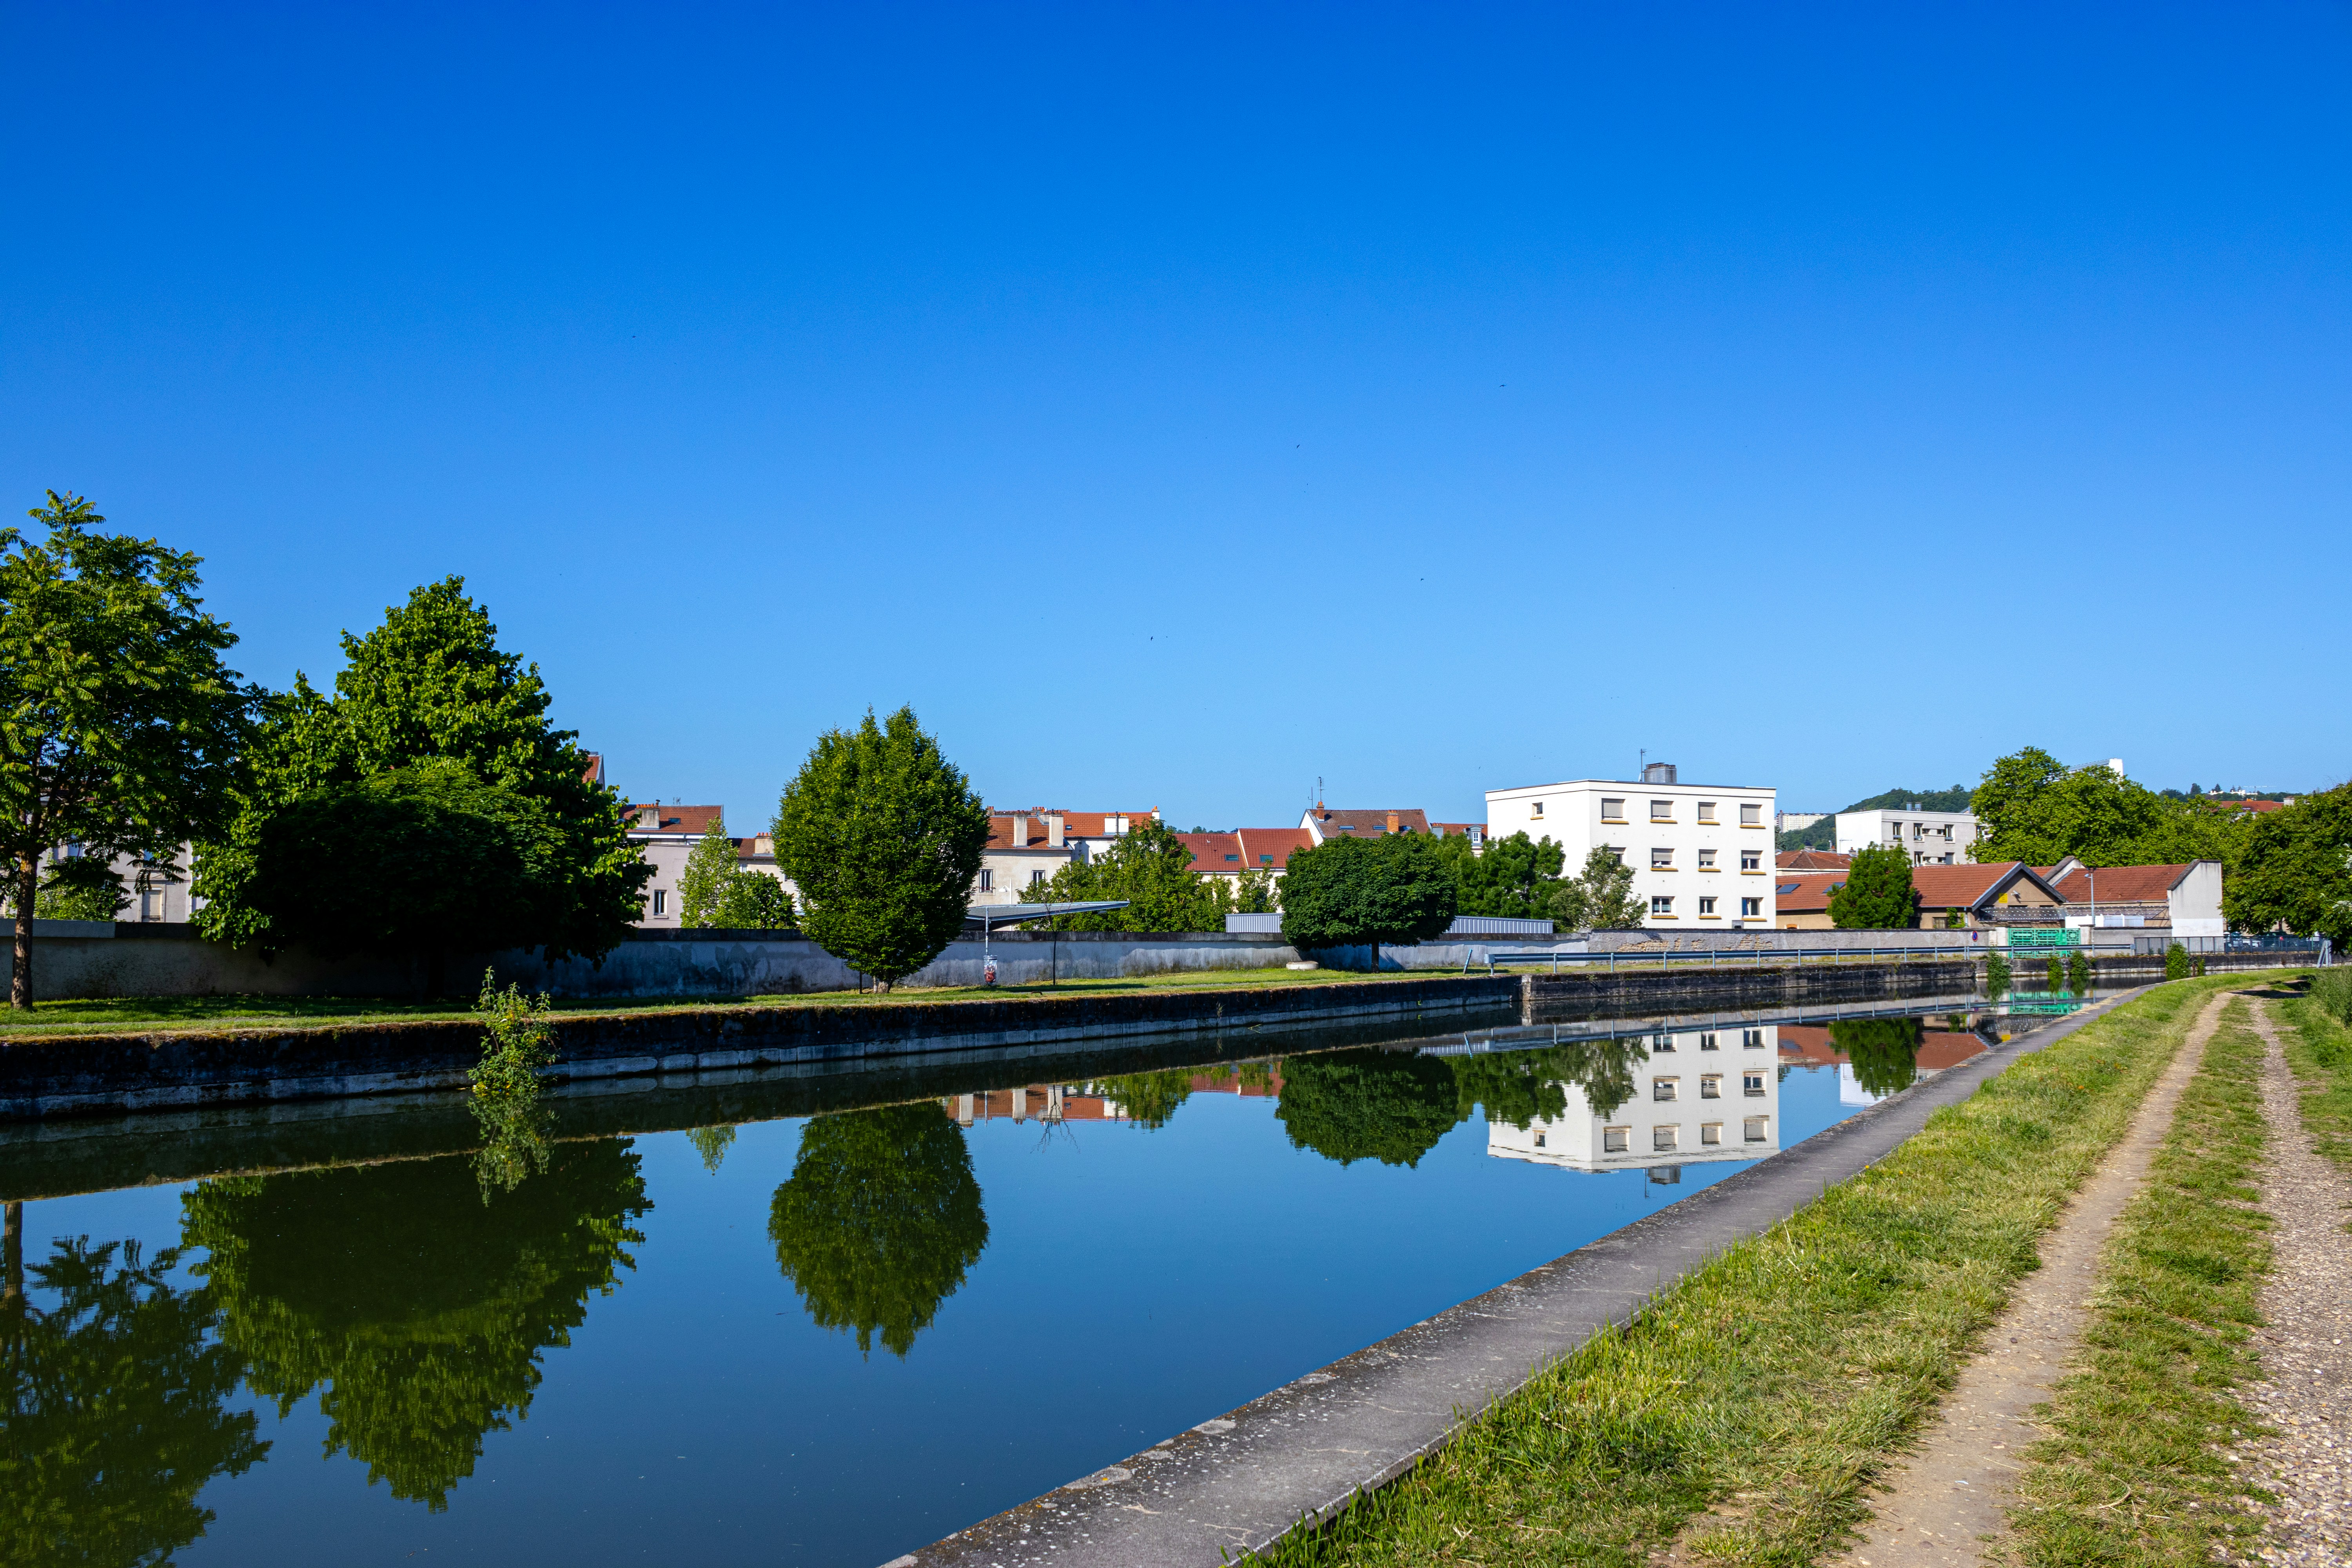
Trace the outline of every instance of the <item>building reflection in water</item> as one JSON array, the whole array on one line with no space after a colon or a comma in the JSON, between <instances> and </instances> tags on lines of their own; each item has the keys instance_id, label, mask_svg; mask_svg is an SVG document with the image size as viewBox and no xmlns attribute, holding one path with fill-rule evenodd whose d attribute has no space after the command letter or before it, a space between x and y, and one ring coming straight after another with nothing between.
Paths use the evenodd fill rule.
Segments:
<instances>
[{"instance_id":1,"label":"building reflection in water","mask_svg":"<svg viewBox=\"0 0 2352 1568\"><path fill-rule=\"evenodd\" d=\"M1633 1041L1627 1072L1597 1095L1592 1080L1562 1082L1560 1109L1518 1125L1488 1114L1488 1154L1591 1172L1646 1169L1662 1182L1672 1183L1684 1164L1758 1158L1780 1148L1778 1025L1661 1031Z\"/></svg>"},{"instance_id":2,"label":"building reflection in water","mask_svg":"<svg viewBox=\"0 0 2352 1568\"><path fill-rule=\"evenodd\" d=\"M1868 1106L1909 1085L1919 1073L1940 1071L1975 1058L2005 1037L1968 1027L1967 1016L1956 1015L1939 1020L1904 1019L1842 1020L1828 1026L1783 1026L1780 1031L1781 1058L1790 1065L1835 1068L1839 1076L1841 1105ZM1947 1026L1928 1026L1938 1020Z\"/></svg>"}]
</instances>

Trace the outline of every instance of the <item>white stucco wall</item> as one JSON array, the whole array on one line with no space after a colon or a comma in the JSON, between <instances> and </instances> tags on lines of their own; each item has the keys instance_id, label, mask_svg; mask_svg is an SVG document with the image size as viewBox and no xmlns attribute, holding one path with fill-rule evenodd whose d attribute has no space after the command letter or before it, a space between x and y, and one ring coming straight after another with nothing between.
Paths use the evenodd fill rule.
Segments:
<instances>
[{"instance_id":1,"label":"white stucco wall","mask_svg":"<svg viewBox=\"0 0 2352 1568\"><path fill-rule=\"evenodd\" d=\"M1619 848L1634 872L1633 891L1650 909L1660 897L1672 902L1644 921L1649 927L1675 930L1722 930L1775 924L1773 874L1775 799L1771 788L1585 781L1486 792L1489 841L1520 831L1561 844L1566 858L1563 875L1578 876L1591 849L1599 844ZM1622 816L1607 816L1603 808L1612 802L1622 805ZM1754 913L1743 910L1743 900L1757 900ZM1702 820L1708 806L1714 820Z\"/></svg>"}]
</instances>

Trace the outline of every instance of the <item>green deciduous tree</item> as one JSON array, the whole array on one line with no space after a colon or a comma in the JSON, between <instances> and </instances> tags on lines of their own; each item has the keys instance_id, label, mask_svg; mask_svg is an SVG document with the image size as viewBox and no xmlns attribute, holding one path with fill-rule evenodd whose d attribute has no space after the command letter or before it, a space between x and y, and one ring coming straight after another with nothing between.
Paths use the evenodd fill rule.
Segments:
<instances>
[{"instance_id":1,"label":"green deciduous tree","mask_svg":"<svg viewBox=\"0 0 2352 1568\"><path fill-rule=\"evenodd\" d=\"M545 717L551 700L536 668L497 647L496 628L454 577L415 590L365 637L342 637L347 663L328 697L298 674L294 690L276 700L235 795L236 816L222 839L201 846L195 891L208 900L195 920L212 939L268 950L320 937L317 895L307 894L301 910L270 901L302 878L271 858L288 841L278 819L293 812L306 834L342 844L349 858L331 868L361 894L408 901L376 916L382 928L411 932L429 928L449 890L431 889L415 874L425 849L410 832L393 834L371 848L364 825L403 816L414 827L436 819L468 836L507 876L521 858L530 893L499 907L500 927L485 916L433 952L472 944L543 948L550 956L603 956L634 927L650 870L628 839L618 793L588 781L589 757Z\"/></svg>"},{"instance_id":2,"label":"green deciduous tree","mask_svg":"<svg viewBox=\"0 0 2352 1568\"><path fill-rule=\"evenodd\" d=\"M2167 798L2099 764L2070 769L2039 748L2029 747L1997 761L1970 797L1970 806L1986 833L1969 851L1977 862L2022 861L2036 866L2051 866L2071 853L2091 867L2180 863L2203 858L2234 863L2246 828L2229 813L2187 798Z\"/></svg>"},{"instance_id":3,"label":"green deciduous tree","mask_svg":"<svg viewBox=\"0 0 2352 1568\"><path fill-rule=\"evenodd\" d=\"M1542 919L1552 916L1555 896L1560 889L1564 850L1549 837L1535 841L1523 831L1486 842L1483 853L1474 853L1466 837L1448 837L1436 840L1439 857L1448 867L1457 882L1457 914Z\"/></svg>"},{"instance_id":4,"label":"green deciduous tree","mask_svg":"<svg viewBox=\"0 0 2352 1568\"><path fill-rule=\"evenodd\" d=\"M1280 907L1279 880L1269 868L1258 868L1243 871L1233 890L1232 913L1262 914L1278 912Z\"/></svg>"},{"instance_id":5,"label":"green deciduous tree","mask_svg":"<svg viewBox=\"0 0 2352 1568\"><path fill-rule=\"evenodd\" d=\"M1580 877L1564 881L1553 893L1550 913L1559 928L1570 931L1635 929L1643 925L1647 908L1633 892L1633 873L1616 849L1598 845L1589 852Z\"/></svg>"},{"instance_id":6,"label":"green deciduous tree","mask_svg":"<svg viewBox=\"0 0 2352 1568\"><path fill-rule=\"evenodd\" d=\"M932 1101L814 1117L803 1128L793 1175L773 1194L769 1231L781 1268L817 1326L854 1331L864 1352L877 1332L887 1349L902 1359L982 1252L990 1234L962 1130Z\"/></svg>"},{"instance_id":7,"label":"green deciduous tree","mask_svg":"<svg viewBox=\"0 0 2352 1568\"><path fill-rule=\"evenodd\" d=\"M210 1291L180 1288L173 1279L181 1254L170 1248L143 1258L137 1241L91 1246L86 1237L59 1240L29 1274L49 1304L38 1308L26 1289L19 1205L8 1205L0 1298L0 1561L15 1563L121 1565L163 1563L203 1533L215 1516L196 1500L215 1477L240 1475L268 1452L252 1412L231 1412L242 1369L236 1352L217 1341L220 1320Z\"/></svg>"},{"instance_id":8,"label":"green deciduous tree","mask_svg":"<svg viewBox=\"0 0 2352 1568\"><path fill-rule=\"evenodd\" d=\"M2352 942L2352 784L2300 798L2294 805L2260 816L2248 829L2242 855L2224 885L2224 913L2233 930L2258 933L2283 929L2299 935L2325 935L2340 948Z\"/></svg>"},{"instance_id":9,"label":"green deciduous tree","mask_svg":"<svg viewBox=\"0 0 2352 1568\"><path fill-rule=\"evenodd\" d=\"M110 863L119 854L168 862L183 840L205 836L217 824L241 750L249 739L258 694L222 662L235 640L226 625L202 612L196 556L147 540L93 531L104 521L83 498L56 493L29 515L49 530L45 542L32 543L17 529L0 529L0 813L15 928L11 1005L27 1008L33 993L31 928L44 890L78 889L91 900L115 893ZM61 845L79 845L79 856L48 858Z\"/></svg>"},{"instance_id":10,"label":"green deciduous tree","mask_svg":"<svg viewBox=\"0 0 2352 1568\"><path fill-rule=\"evenodd\" d=\"M795 919L792 896L779 879L756 870L738 869L724 881L710 921L713 926L743 930L779 931L793 927Z\"/></svg>"},{"instance_id":11,"label":"green deciduous tree","mask_svg":"<svg viewBox=\"0 0 2352 1568\"><path fill-rule=\"evenodd\" d=\"M1400 833L1362 840L1341 837L1291 855L1283 885L1283 935L1302 952L1370 943L1376 968L1381 943L1421 942L1444 932L1458 910L1456 882L1431 835Z\"/></svg>"},{"instance_id":12,"label":"green deciduous tree","mask_svg":"<svg viewBox=\"0 0 2352 1568\"><path fill-rule=\"evenodd\" d=\"M1454 1072L1444 1060L1406 1051L1355 1049L1286 1058L1277 1112L1294 1146L1311 1149L1343 1164L1371 1157L1384 1163L1414 1166L1459 1119L1459 1096Z\"/></svg>"},{"instance_id":13,"label":"green deciduous tree","mask_svg":"<svg viewBox=\"0 0 2352 1568\"><path fill-rule=\"evenodd\" d=\"M1858 1087L1874 1097L1883 1098L1910 1086L1917 1078L1917 1054L1924 1038L1924 1026L1917 1018L1838 1020L1830 1025L1832 1043L1847 1058Z\"/></svg>"},{"instance_id":14,"label":"green deciduous tree","mask_svg":"<svg viewBox=\"0 0 2352 1568\"><path fill-rule=\"evenodd\" d=\"M961 932L989 831L988 813L961 772L947 761L908 708L878 725L870 711L854 731L826 731L783 794L772 830L777 862L800 889L803 905L802 929L812 941L887 987L928 963Z\"/></svg>"},{"instance_id":15,"label":"green deciduous tree","mask_svg":"<svg viewBox=\"0 0 2352 1568\"><path fill-rule=\"evenodd\" d=\"M738 873L738 859L733 840L729 837L722 818L714 815L689 853L678 877L677 890L680 925L698 928L719 924L714 917L728 882Z\"/></svg>"},{"instance_id":16,"label":"green deciduous tree","mask_svg":"<svg viewBox=\"0 0 2352 1568\"><path fill-rule=\"evenodd\" d=\"M1834 888L1829 898L1829 912L1833 925L1841 929L1907 930L1917 926L1919 898L1914 884L1910 858L1904 850L1890 846L1875 845L1863 847L1853 858L1843 884Z\"/></svg>"},{"instance_id":17,"label":"green deciduous tree","mask_svg":"<svg viewBox=\"0 0 2352 1568\"><path fill-rule=\"evenodd\" d=\"M1204 877L1193 868L1193 855L1179 836L1156 819L1142 819L1095 860L1064 864L1045 884L1024 892L1024 901L1034 903L1127 900L1126 909L1055 918L1060 929L1141 931L1215 931L1223 930L1223 916L1234 907L1224 879Z\"/></svg>"},{"instance_id":18,"label":"green deciduous tree","mask_svg":"<svg viewBox=\"0 0 2352 1568\"><path fill-rule=\"evenodd\" d=\"M209 1254L197 1268L221 1306L221 1341L247 1362L248 1386L287 1413L315 1390L328 1423L326 1452L347 1453L399 1498L444 1510L450 1490L473 1471L485 1435L527 1415L541 1376L539 1355L584 1321L590 1296L611 1293L634 1261L625 1248L644 1239L630 1223L648 1209L636 1154L626 1139L558 1144L545 1172L483 1203L470 1161L461 1156L198 1183L183 1196L183 1241Z\"/></svg>"}]
</instances>

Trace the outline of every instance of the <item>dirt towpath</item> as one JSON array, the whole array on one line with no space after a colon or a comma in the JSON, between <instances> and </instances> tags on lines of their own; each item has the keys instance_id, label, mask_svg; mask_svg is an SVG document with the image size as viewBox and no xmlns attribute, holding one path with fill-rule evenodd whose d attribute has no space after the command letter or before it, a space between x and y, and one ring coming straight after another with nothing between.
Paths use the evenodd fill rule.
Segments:
<instances>
[{"instance_id":1,"label":"dirt towpath","mask_svg":"<svg viewBox=\"0 0 2352 1568\"><path fill-rule=\"evenodd\" d=\"M2264 1511L2268 1522L2262 1545L2248 1561L2302 1568L2352 1563L2352 1237L2345 1228L2352 1215L2352 1184L2336 1165L2316 1152L2300 1121L2297 1090L2267 1006L2257 1005L2256 1026L2266 1045L2263 1102L2273 1140L2263 1184L2263 1206L2273 1218L2273 1264L2258 1297L2265 1326L2255 1332L2267 1378L2245 1390L2245 1403L2277 1432L2243 1454L2245 1478L2280 1499Z\"/></svg>"},{"instance_id":2,"label":"dirt towpath","mask_svg":"<svg viewBox=\"0 0 2352 1568\"><path fill-rule=\"evenodd\" d=\"M1862 1543L1836 1561L1869 1568L1977 1568L1987 1537L2000 1534L2026 1447L2043 1434L2030 1417L2034 1405L2047 1402L2079 1344L2102 1252L2113 1226L2146 1177L2169 1131L2180 1096L2195 1073L2230 993L2211 996L2169 1067L2145 1100L2118 1145L2087 1180L2042 1243L2042 1268L2022 1279L2010 1306L1987 1333L1986 1350L1968 1364L1913 1455L1876 1499Z\"/></svg>"}]
</instances>

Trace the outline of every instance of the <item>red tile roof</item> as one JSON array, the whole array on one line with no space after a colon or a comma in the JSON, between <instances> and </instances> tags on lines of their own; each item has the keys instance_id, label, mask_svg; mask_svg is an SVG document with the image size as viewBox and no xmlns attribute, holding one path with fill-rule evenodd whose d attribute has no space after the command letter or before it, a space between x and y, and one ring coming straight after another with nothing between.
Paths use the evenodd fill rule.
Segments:
<instances>
[{"instance_id":1,"label":"red tile roof","mask_svg":"<svg viewBox=\"0 0 2352 1568\"><path fill-rule=\"evenodd\" d=\"M1174 835L1192 853L1193 868L1200 872L1237 874L1246 868L1238 833L1183 833Z\"/></svg>"},{"instance_id":2,"label":"red tile roof","mask_svg":"<svg viewBox=\"0 0 2352 1568\"><path fill-rule=\"evenodd\" d=\"M2148 865L2096 868L2095 875L2077 869L2057 886L2068 902L2090 902L2095 891L2098 902L2166 902L2169 889L2189 870L2189 863L2174 865Z\"/></svg>"},{"instance_id":3,"label":"red tile roof","mask_svg":"<svg viewBox=\"0 0 2352 1568\"><path fill-rule=\"evenodd\" d=\"M1236 830L1235 837L1241 841L1244 867L1252 868L1285 871L1291 853L1312 847L1313 838L1305 829L1297 827L1245 828Z\"/></svg>"},{"instance_id":4,"label":"red tile roof","mask_svg":"<svg viewBox=\"0 0 2352 1568\"><path fill-rule=\"evenodd\" d=\"M1845 883L1848 874L1842 872L1818 872L1814 873L1780 873L1775 877L1775 910L1781 915L1827 912L1829 894Z\"/></svg>"},{"instance_id":5,"label":"red tile roof","mask_svg":"<svg viewBox=\"0 0 2352 1568\"><path fill-rule=\"evenodd\" d=\"M1951 865L1918 865L1912 868L1912 879L1923 910L1970 909L1985 901L2013 874L2040 879L2038 872L2020 862L1958 863Z\"/></svg>"},{"instance_id":6,"label":"red tile roof","mask_svg":"<svg viewBox=\"0 0 2352 1568\"><path fill-rule=\"evenodd\" d=\"M1487 826L1484 823L1431 822L1430 826L1433 832L1440 836L1467 837L1475 830L1484 837Z\"/></svg>"},{"instance_id":7,"label":"red tile roof","mask_svg":"<svg viewBox=\"0 0 2352 1568\"><path fill-rule=\"evenodd\" d=\"M1988 1048L1978 1036L1966 1031L1926 1030L1915 1060L1921 1068L1941 1070L1975 1058ZM1848 1058L1835 1048L1829 1027L1817 1026L1781 1025L1778 1036L1780 1056L1816 1065L1843 1064Z\"/></svg>"},{"instance_id":8,"label":"red tile roof","mask_svg":"<svg viewBox=\"0 0 2352 1568\"><path fill-rule=\"evenodd\" d=\"M1388 832L1391 817L1396 818L1398 831L1428 833L1430 826L1424 811L1416 808L1394 810L1339 810L1318 809L1312 813L1318 826L1326 837L1336 837L1344 831L1358 837L1368 837Z\"/></svg>"},{"instance_id":9,"label":"red tile roof","mask_svg":"<svg viewBox=\"0 0 2352 1568\"><path fill-rule=\"evenodd\" d=\"M1130 812L1091 812L1058 811L1055 808L1034 807L1024 811L1034 822L1041 822L1044 816L1058 814L1064 817L1066 837L1110 837L1106 820L1114 816L1125 816L1130 826L1159 818L1158 808ZM1013 814L1000 810L992 812L992 816L1003 817Z\"/></svg>"},{"instance_id":10,"label":"red tile roof","mask_svg":"<svg viewBox=\"0 0 2352 1568\"><path fill-rule=\"evenodd\" d=\"M1821 871L1847 870L1851 865L1851 857L1826 851L1805 849L1780 853L1776 858L1776 867L1782 871Z\"/></svg>"},{"instance_id":11,"label":"red tile roof","mask_svg":"<svg viewBox=\"0 0 2352 1568\"><path fill-rule=\"evenodd\" d=\"M631 832L699 835L707 833L712 822L723 816L723 807L717 805L660 805L656 803L643 803L628 806ZM659 827L642 825L641 813L658 812Z\"/></svg>"}]
</instances>

